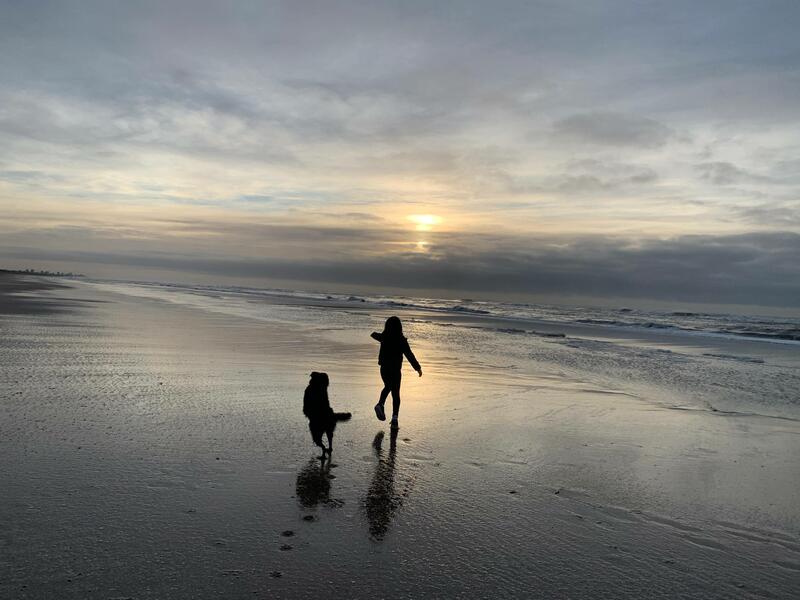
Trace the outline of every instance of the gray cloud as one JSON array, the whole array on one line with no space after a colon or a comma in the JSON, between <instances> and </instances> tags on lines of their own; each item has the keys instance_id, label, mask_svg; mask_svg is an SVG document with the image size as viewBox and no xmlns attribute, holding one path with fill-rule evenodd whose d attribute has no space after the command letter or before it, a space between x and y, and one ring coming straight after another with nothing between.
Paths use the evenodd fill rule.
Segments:
<instances>
[{"instance_id":1,"label":"gray cloud","mask_svg":"<svg viewBox=\"0 0 800 600\"><path fill-rule=\"evenodd\" d=\"M656 183L659 178L656 172L651 168L629 164L607 163L596 160L574 161L567 166L567 172L556 178L551 183L552 187L567 194L616 192L629 188L639 189L643 186Z\"/></svg>"},{"instance_id":2,"label":"gray cloud","mask_svg":"<svg viewBox=\"0 0 800 600\"><path fill-rule=\"evenodd\" d=\"M632 115L602 112L573 115L558 121L554 124L554 132L557 137L571 142L596 144L614 146L649 148L656 148L664 145L675 134L670 128L653 119Z\"/></svg>"},{"instance_id":3,"label":"gray cloud","mask_svg":"<svg viewBox=\"0 0 800 600\"><path fill-rule=\"evenodd\" d=\"M2 252L8 257L57 261L65 265L116 265L134 271L146 268L238 278L308 282L357 288L366 284L394 289L415 290L447 289L495 295L509 292L546 295L620 296L690 302L753 304L800 308L800 234L786 232L758 233L722 236L682 236L660 240L644 240L606 236L514 238L507 236L482 235L460 236L453 234L437 236L430 254L411 251L372 256L342 252L340 244L346 240L360 244L386 243L388 233L351 228L327 228L287 227L269 229L279 245L291 240L327 244L333 251L314 258L301 253L259 258L245 256L220 258L215 254L147 251L145 243L130 243L105 251L72 250L67 252L8 246ZM79 237L86 234L78 228L60 235ZM264 235L268 231L258 227L249 233L254 236Z\"/></svg>"},{"instance_id":4,"label":"gray cloud","mask_svg":"<svg viewBox=\"0 0 800 600\"><path fill-rule=\"evenodd\" d=\"M57 181L63 181L65 177L42 171L36 170L0 170L0 181L36 186Z\"/></svg>"},{"instance_id":5,"label":"gray cloud","mask_svg":"<svg viewBox=\"0 0 800 600\"><path fill-rule=\"evenodd\" d=\"M702 178L707 180L717 185L728 185L740 183L765 182L769 182L770 178L765 176L752 173L746 171L729 162L708 162L699 164L696 168L700 174Z\"/></svg>"},{"instance_id":6,"label":"gray cloud","mask_svg":"<svg viewBox=\"0 0 800 600\"><path fill-rule=\"evenodd\" d=\"M581 195L615 195L636 193L645 187L659 182L659 175L651 168L639 165L592 159L571 161L558 167L561 173L535 177L516 177L496 168L493 174L493 181L496 186L516 194L526 194L557 193L562 194L570 198Z\"/></svg>"},{"instance_id":7,"label":"gray cloud","mask_svg":"<svg viewBox=\"0 0 800 600\"><path fill-rule=\"evenodd\" d=\"M754 223L772 226L779 224L788 228L800 228L800 200L797 201L784 203L767 203L754 206L740 208L739 213L742 217Z\"/></svg>"}]
</instances>

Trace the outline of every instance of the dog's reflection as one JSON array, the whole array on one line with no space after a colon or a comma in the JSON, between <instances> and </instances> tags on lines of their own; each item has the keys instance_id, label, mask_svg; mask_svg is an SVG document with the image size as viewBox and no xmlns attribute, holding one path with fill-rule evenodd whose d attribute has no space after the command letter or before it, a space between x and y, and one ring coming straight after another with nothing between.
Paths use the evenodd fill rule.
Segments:
<instances>
[{"instance_id":1,"label":"dog's reflection","mask_svg":"<svg viewBox=\"0 0 800 600\"><path fill-rule=\"evenodd\" d=\"M374 474L365 498L365 506L369 527L370 534L374 539L381 540L386 534L394 514L402 503L402 498L395 490L395 470L397 430L391 430L388 455L384 455L383 442L385 433L381 431L376 435L373 441L373 448L378 460Z\"/></svg>"},{"instance_id":2,"label":"dog's reflection","mask_svg":"<svg viewBox=\"0 0 800 600\"><path fill-rule=\"evenodd\" d=\"M313 458L298 472L296 483L296 496L300 505L306 508L311 508L323 503L329 503L331 490L330 461L321 460L317 458Z\"/></svg>"}]
</instances>

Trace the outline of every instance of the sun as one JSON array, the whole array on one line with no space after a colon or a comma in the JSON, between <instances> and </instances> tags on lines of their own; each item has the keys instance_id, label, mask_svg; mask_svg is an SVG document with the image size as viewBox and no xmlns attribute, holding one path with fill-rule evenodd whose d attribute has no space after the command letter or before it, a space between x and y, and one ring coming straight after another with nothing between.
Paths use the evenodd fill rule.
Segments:
<instances>
[{"instance_id":1,"label":"sun","mask_svg":"<svg viewBox=\"0 0 800 600\"><path fill-rule=\"evenodd\" d=\"M409 215L408 219L416 224L416 230L421 231L430 231L432 227L442 222L442 218L436 215L428 214L422 214L418 215Z\"/></svg>"}]
</instances>

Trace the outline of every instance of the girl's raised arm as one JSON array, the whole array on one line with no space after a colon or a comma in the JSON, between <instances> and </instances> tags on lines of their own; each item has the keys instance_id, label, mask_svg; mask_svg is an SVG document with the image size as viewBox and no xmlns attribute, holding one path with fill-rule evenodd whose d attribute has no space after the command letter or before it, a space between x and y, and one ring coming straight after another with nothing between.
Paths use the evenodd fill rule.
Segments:
<instances>
[{"instance_id":1,"label":"girl's raised arm","mask_svg":"<svg viewBox=\"0 0 800 600\"><path fill-rule=\"evenodd\" d=\"M372 338L380 342L381 340L382 342L382 334L377 332L372 332L371 335Z\"/></svg>"}]
</instances>

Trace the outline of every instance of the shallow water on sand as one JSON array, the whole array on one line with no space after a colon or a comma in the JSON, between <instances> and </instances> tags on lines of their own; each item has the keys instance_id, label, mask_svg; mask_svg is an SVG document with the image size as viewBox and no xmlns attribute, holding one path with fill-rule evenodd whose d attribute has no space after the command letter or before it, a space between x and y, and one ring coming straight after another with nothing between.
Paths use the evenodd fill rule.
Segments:
<instances>
[{"instance_id":1,"label":"shallow water on sand","mask_svg":"<svg viewBox=\"0 0 800 600\"><path fill-rule=\"evenodd\" d=\"M673 408L800 419L800 341L721 335L683 328L629 328L585 323L597 309L565 309L530 307L551 320L528 318L518 305L466 302L453 307L452 302L404 298L404 303L385 298L342 297L301 292L105 282L92 284L92 288L191 307L207 312L291 326L296 330L363 350L364 331L381 327L382 319L395 312L403 316L407 331L418 344L428 344L428 363L435 362L441 374L470 378L483 377L495 382L512 382L519 377L524 382L531 374L584 383L590 389L619 391ZM762 319L735 316L665 313L662 319L729 321L743 327L744 321ZM792 328L792 323L778 320L768 322L772 328ZM626 318L633 319L637 314L631 311Z\"/></svg>"},{"instance_id":2,"label":"shallow water on sand","mask_svg":"<svg viewBox=\"0 0 800 600\"><path fill-rule=\"evenodd\" d=\"M793 597L800 579L798 424L791 416L792 356L765 352L763 364L708 357L694 345L683 350L654 339L635 342L584 337L542 338L477 328L469 321L445 323L418 312L406 319L408 335L426 373L421 380L406 368L400 431L395 438L371 411L379 386L374 343L366 336L386 318L382 309L271 304L258 307L262 315L238 314L239 302L222 297L225 307L131 296L83 287L57 293L104 301L67 313L0 318L3 402L0 524L0 597L39 598L350 597ZM330 373L332 406L355 414L337 429L333 464L317 461L301 410L302 392L311 369ZM758 372L786 387L787 410L773 418L757 398ZM720 397L741 388L732 413L721 412Z\"/></svg>"}]
</instances>

